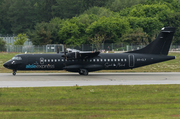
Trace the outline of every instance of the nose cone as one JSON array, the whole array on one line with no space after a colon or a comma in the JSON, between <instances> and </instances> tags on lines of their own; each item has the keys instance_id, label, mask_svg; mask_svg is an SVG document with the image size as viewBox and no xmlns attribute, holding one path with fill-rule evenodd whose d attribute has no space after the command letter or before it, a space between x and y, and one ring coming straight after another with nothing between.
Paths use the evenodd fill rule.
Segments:
<instances>
[{"instance_id":1,"label":"nose cone","mask_svg":"<svg viewBox=\"0 0 180 119\"><path fill-rule=\"evenodd\" d=\"M6 63L5 62L3 66L6 68L10 67L9 66L7 62Z\"/></svg>"},{"instance_id":2,"label":"nose cone","mask_svg":"<svg viewBox=\"0 0 180 119\"><path fill-rule=\"evenodd\" d=\"M6 68L10 68L10 62L9 61L3 64L5 65L2 65Z\"/></svg>"}]
</instances>

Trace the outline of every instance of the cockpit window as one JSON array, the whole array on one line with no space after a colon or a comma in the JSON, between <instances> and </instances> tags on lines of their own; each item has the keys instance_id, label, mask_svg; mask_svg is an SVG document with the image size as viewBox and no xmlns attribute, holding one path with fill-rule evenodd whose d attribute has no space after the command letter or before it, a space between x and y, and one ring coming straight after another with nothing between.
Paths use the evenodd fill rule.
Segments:
<instances>
[{"instance_id":1,"label":"cockpit window","mask_svg":"<svg viewBox=\"0 0 180 119\"><path fill-rule=\"evenodd\" d=\"M15 60L22 60L22 58L17 56L16 56L11 59Z\"/></svg>"}]
</instances>

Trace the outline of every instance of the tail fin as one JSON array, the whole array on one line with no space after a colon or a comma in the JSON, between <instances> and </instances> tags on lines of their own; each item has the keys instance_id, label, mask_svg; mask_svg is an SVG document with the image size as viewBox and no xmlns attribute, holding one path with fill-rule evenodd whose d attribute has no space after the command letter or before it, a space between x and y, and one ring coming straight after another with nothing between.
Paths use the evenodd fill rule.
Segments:
<instances>
[{"instance_id":1,"label":"tail fin","mask_svg":"<svg viewBox=\"0 0 180 119\"><path fill-rule=\"evenodd\" d=\"M145 47L139 50L131 51L126 53L135 53L150 54L164 55L168 55L169 50L172 40L175 30L175 28L173 27L165 27L163 28L162 28L159 34L156 39L149 44Z\"/></svg>"}]
</instances>

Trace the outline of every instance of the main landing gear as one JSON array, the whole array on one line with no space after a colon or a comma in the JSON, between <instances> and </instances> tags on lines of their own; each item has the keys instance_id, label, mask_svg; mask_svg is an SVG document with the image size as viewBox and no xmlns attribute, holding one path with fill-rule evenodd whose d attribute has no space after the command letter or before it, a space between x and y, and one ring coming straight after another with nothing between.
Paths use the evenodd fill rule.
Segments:
<instances>
[{"instance_id":1,"label":"main landing gear","mask_svg":"<svg viewBox=\"0 0 180 119\"><path fill-rule=\"evenodd\" d=\"M15 77L17 70L13 70L13 73L12 73Z\"/></svg>"},{"instance_id":2,"label":"main landing gear","mask_svg":"<svg viewBox=\"0 0 180 119\"><path fill-rule=\"evenodd\" d=\"M85 69L80 69L79 74L82 75L88 75L88 71Z\"/></svg>"}]
</instances>

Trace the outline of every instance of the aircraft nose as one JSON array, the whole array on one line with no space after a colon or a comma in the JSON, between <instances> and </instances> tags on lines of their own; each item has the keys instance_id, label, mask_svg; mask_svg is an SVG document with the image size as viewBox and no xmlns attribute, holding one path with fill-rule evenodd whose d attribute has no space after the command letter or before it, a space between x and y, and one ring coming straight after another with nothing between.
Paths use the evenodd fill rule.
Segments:
<instances>
[{"instance_id":1,"label":"aircraft nose","mask_svg":"<svg viewBox=\"0 0 180 119\"><path fill-rule=\"evenodd\" d=\"M2 65L6 68L9 68L10 66L10 62L7 62Z\"/></svg>"},{"instance_id":2,"label":"aircraft nose","mask_svg":"<svg viewBox=\"0 0 180 119\"><path fill-rule=\"evenodd\" d=\"M3 66L6 68L10 67L9 66L7 62L6 63L5 62Z\"/></svg>"}]
</instances>

